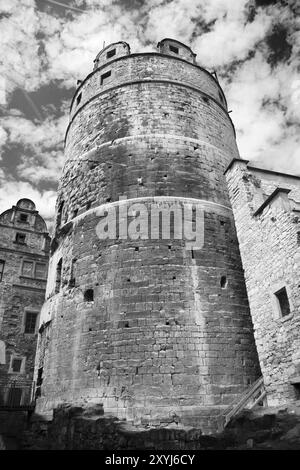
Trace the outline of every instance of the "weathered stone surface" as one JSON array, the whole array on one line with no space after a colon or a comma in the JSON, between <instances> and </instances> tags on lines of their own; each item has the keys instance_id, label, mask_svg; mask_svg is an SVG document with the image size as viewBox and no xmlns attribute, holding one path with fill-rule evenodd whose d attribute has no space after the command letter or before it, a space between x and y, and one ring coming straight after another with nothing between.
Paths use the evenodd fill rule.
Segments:
<instances>
[{"instance_id":1,"label":"weathered stone surface","mask_svg":"<svg viewBox=\"0 0 300 470\"><path fill-rule=\"evenodd\" d=\"M43 308L37 367L43 367L43 384L37 406L37 413L48 413L62 403L102 403L106 414L133 421L135 425L167 426L172 423L196 426L208 432L213 429L221 412L260 375L234 223L223 173L232 158L238 155L233 126L228 115L222 91L217 81L206 71L186 61L186 55L178 58L156 54L138 54L119 57L102 66L89 75L76 92L66 139L66 161L59 189L57 207L56 236L50 263L46 302ZM204 247L199 250L186 250L185 241L178 239L99 239L96 230L99 219L99 206L115 207L119 215L131 202L119 202L119 196L131 198L148 208L153 198L159 196L162 203L196 204L204 211ZM87 302L84 294L92 288L94 297ZM112 75L100 85L109 66ZM67 231L63 225L72 220ZM81 98L75 111L77 99L81 92ZM61 270L61 280L56 281Z\"/></svg>"}]
</instances>

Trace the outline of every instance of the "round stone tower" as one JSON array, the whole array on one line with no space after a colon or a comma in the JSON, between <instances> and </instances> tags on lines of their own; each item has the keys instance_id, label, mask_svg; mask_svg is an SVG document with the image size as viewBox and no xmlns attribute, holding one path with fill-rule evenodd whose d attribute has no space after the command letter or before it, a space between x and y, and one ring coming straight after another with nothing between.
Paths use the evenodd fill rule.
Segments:
<instances>
[{"instance_id":1,"label":"round stone tower","mask_svg":"<svg viewBox=\"0 0 300 470\"><path fill-rule=\"evenodd\" d=\"M131 54L129 44L121 42L108 45L96 56L94 69L79 85L72 100L65 144L66 161L58 193L55 237L53 239L46 300L42 313L36 371L38 412L45 413L61 403L95 402L103 404L105 411L134 422L162 426L172 423L197 426L206 431L213 429L218 416L258 377L259 370L236 233L223 172L234 157L239 157L233 125L228 114L225 96L216 78L195 62L195 55L188 46L171 39L164 39L158 45L158 52ZM191 227L201 227L201 243L189 244L177 232L179 222L175 213L169 236L163 236L162 218L174 206L181 208L183 217L190 218ZM100 234L106 215L111 214L112 224L105 237ZM163 212L153 223L152 212L158 209ZM148 221L152 232L147 236ZM139 231L136 220L139 215Z\"/></svg>"}]
</instances>

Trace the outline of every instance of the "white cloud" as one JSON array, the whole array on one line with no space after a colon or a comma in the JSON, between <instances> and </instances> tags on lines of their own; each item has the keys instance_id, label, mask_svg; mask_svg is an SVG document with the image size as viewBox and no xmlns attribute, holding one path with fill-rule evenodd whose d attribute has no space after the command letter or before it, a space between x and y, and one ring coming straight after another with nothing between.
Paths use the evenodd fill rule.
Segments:
<instances>
[{"instance_id":1,"label":"white cloud","mask_svg":"<svg viewBox=\"0 0 300 470\"><path fill-rule=\"evenodd\" d=\"M58 119L47 118L41 123L34 122L20 115L18 116L9 116L5 119L0 119L0 122L9 135L9 140L12 142L21 143L26 146L28 145L37 150L45 148L50 148L63 142L64 132L67 125L67 116L63 116Z\"/></svg>"},{"instance_id":2,"label":"white cloud","mask_svg":"<svg viewBox=\"0 0 300 470\"><path fill-rule=\"evenodd\" d=\"M8 179L2 170L0 170L0 213L14 205L15 205L18 200L24 197L31 199L35 202L37 209L46 220L48 223L52 221L54 215L54 211L56 198L56 191L46 191L42 192L33 187L30 183L23 181L16 181L13 179Z\"/></svg>"}]
</instances>

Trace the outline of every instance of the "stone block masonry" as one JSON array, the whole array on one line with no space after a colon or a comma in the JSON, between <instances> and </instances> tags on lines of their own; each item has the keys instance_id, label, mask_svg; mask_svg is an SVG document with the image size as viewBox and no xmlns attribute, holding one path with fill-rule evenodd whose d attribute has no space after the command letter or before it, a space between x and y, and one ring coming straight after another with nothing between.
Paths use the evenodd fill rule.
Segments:
<instances>
[{"instance_id":1,"label":"stone block masonry","mask_svg":"<svg viewBox=\"0 0 300 470\"><path fill-rule=\"evenodd\" d=\"M300 234L299 218L300 202L300 178L296 176L280 173L252 166L249 162L235 159L229 167L226 174L231 202L233 209L244 270L248 295L254 327L255 338L269 405L274 406L295 403L300 397L300 296L299 292Z\"/></svg>"},{"instance_id":2,"label":"stone block masonry","mask_svg":"<svg viewBox=\"0 0 300 470\"><path fill-rule=\"evenodd\" d=\"M235 228L224 175L224 171L233 157L238 157L235 135L221 87L212 75L194 63L194 55L188 47L167 39L159 43L160 53L131 54L125 43L112 44L98 54L94 71L81 83L75 94L71 109L65 149L66 161L58 192L56 212L56 232L53 240L45 304L42 311L36 373L42 370L43 379L36 411L45 415L63 403L101 403L106 412L139 425L161 426L172 423L196 426L208 432L216 426L216 417L250 385L260 374ZM157 196L166 202L175 199L181 203L188 199L204 210L204 244L201 250L187 250L182 239L134 239L120 237L99 239L96 229L101 208L111 206L128 208L132 199L146 207Z\"/></svg>"}]
</instances>

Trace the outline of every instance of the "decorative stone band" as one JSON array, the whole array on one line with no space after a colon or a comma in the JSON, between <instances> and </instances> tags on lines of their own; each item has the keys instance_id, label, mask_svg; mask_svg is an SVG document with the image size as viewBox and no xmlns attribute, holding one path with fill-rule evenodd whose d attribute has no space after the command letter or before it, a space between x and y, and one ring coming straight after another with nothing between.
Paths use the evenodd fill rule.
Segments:
<instances>
[{"instance_id":1,"label":"decorative stone band","mask_svg":"<svg viewBox=\"0 0 300 470\"><path fill-rule=\"evenodd\" d=\"M232 211L231 207L220 204L210 201L200 199L172 196L155 196L141 197L126 199L126 196L120 196L120 200L107 203L94 207L78 215L72 219L73 226L77 225L79 221L89 215L95 214L96 216L103 213L107 209L112 206L129 205L145 202L152 203L168 203L172 204L177 203L185 204L199 207L204 210L209 212L213 212L219 215L223 215L227 213L230 216L232 216ZM63 226L60 228L63 229Z\"/></svg>"},{"instance_id":2,"label":"decorative stone band","mask_svg":"<svg viewBox=\"0 0 300 470\"><path fill-rule=\"evenodd\" d=\"M150 84L157 83L168 84L180 87L183 87L196 92L213 101L224 113L228 118L232 127L235 137L236 133L234 125L225 107L224 107L213 97L193 86L182 82L168 80L158 79L142 79L132 81L124 82L108 88L95 94L89 99L80 106L78 108L71 118L65 133L65 143L67 138L68 132L72 123L79 112L86 106L91 102L100 96L117 89L128 86L133 85L138 85L142 83L146 83Z\"/></svg>"}]
</instances>

